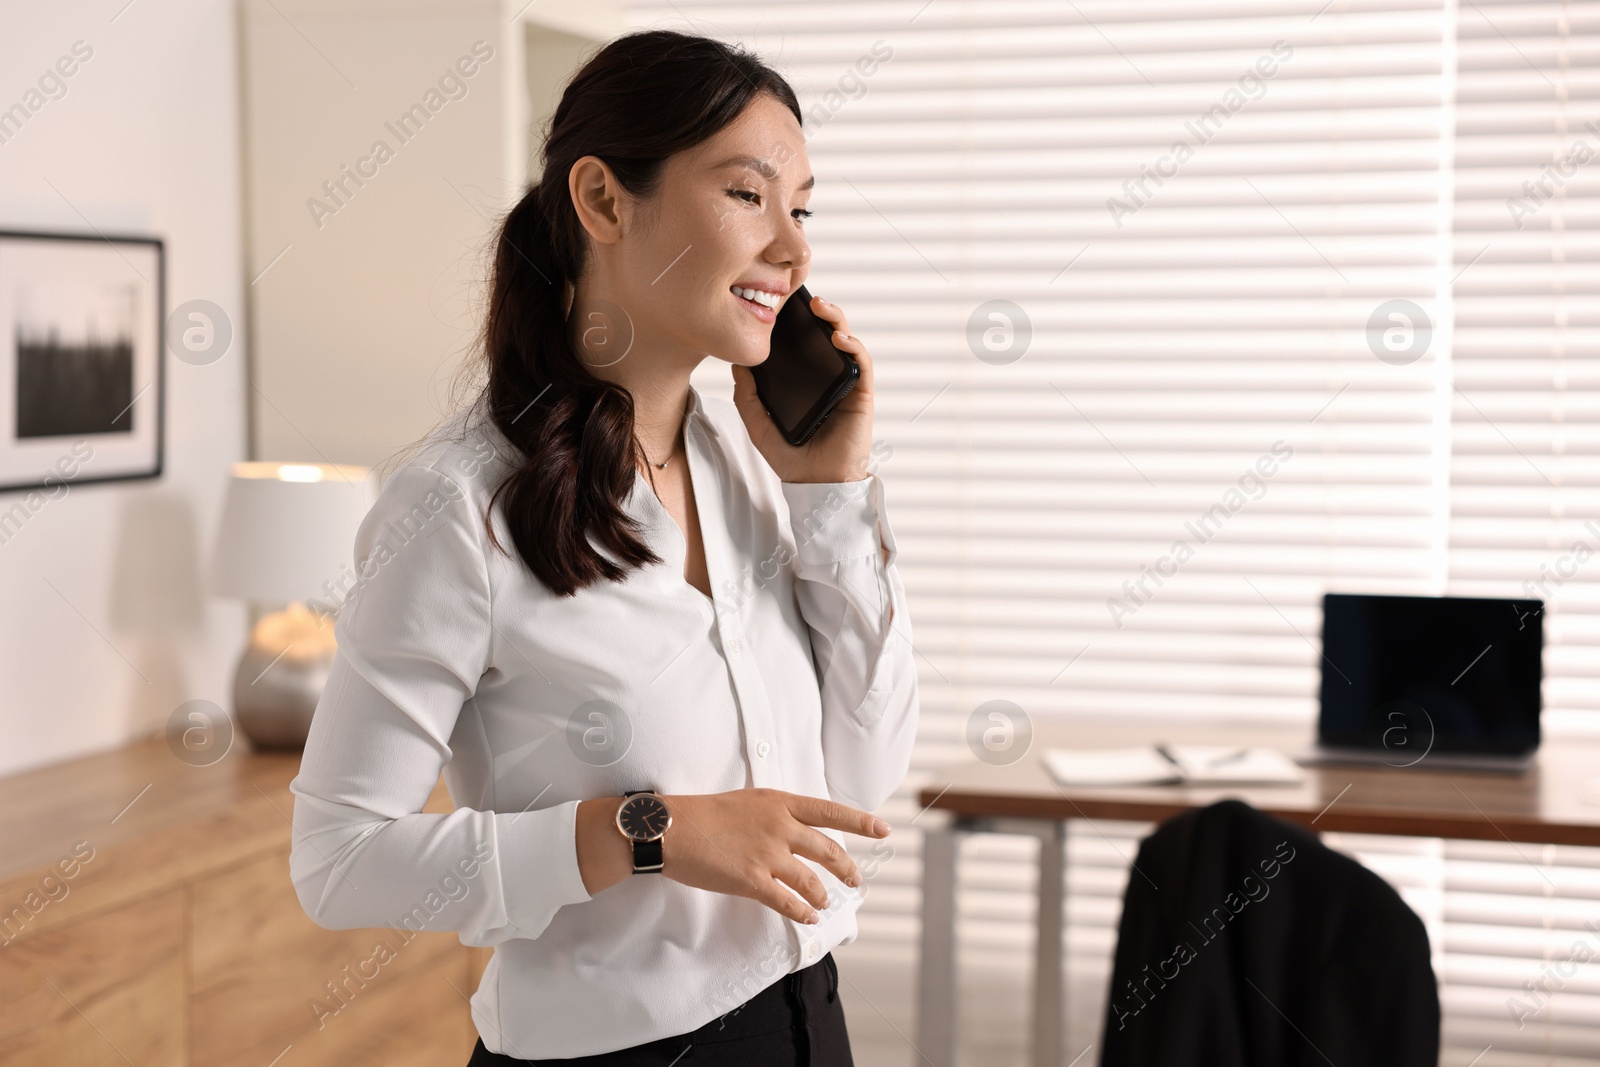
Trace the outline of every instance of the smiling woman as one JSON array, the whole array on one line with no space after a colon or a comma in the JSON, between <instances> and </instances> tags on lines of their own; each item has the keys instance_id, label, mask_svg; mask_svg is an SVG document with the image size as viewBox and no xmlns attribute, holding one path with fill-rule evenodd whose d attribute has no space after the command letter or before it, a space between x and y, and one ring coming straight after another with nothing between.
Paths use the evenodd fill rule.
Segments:
<instances>
[{"instance_id":1,"label":"smiling woman","mask_svg":"<svg viewBox=\"0 0 1600 1067\"><path fill-rule=\"evenodd\" d=\"M854 940L863 881L843 834L884 839L890 827L869 813L893 794L908 770L919 712L910 623L874 457L872 359L838 307L814 297L810 309L861 367L858 384L803 446L788 445L758 399L750 369L768 359L776 313L806 282L811 253L803 229L813 186L796 98L784 79L746 51L706 38L652 30L605 45L571 78L551 121L540 179L506 216L496 237L482 353L483 391L387 482L356 538L359 560L397 529L414 532L338 615L338 649L295 782L293 884L308 915L335 930L389 922L459 858L488 849L474 892L440 904L429 925L496 951L471 1002L480 1037L469 1067L539 1062L608 1065L673 1062L693 1046L695 1064L852 1064L831 948ZM688 379L707 358L729 365L735 399L702 397ZM421 810L442 772L458 808L446 817Z\"/></svg>"},{"instance_id":2,"label":"smiling woman","mask_svg":"<svg viewBox=\"0 0 1600 1067\"><path fill-rule=\"evenodd\" d=\"M708 354L744 368L765 360L777 306L806 279L809 250L802 228L815 179L807 171L798 102L786 81L753 57L709 39L656 31L631 35L610 44L574 77L552 119L542 178L508 216L500 233L486 339L490 411L497 426L528 455L528 463L506 485L513 540L536 575L563 596L600 579L617 580L627 567L658 562L631 531L621 509L638 464L653 481L675 453L687 386L667 394L637 388L640 374L683 380ZM861 478L871 440L864 421L846 422L833 447L804 452L808 467L790 476L788 455L762 448L785 481L841 481ZM651 360L626 362L596 352L595 342L620 333L651 350ZM870 415L870 382L848 409ZM764 444L764 417L753 427L758 445ZM586 327L574 346L569 321ZM587 543L586 532L617 561Z\"/></svg>"}]
</instances>

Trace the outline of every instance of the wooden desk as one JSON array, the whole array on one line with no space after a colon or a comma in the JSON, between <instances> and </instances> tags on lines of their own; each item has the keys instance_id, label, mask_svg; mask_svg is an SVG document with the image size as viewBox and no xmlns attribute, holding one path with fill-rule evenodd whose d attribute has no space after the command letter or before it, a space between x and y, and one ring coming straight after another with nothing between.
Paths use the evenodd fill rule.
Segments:
<instances>
[{"instance_id":1,"label":"wooden desk","mask_svg":"<svg viewBox=\"0 0 1600 1067\"><path fill-rule=\"evenodd\" d=\"M1044 749L1113 747L1157 742L1272 746L1291 752L1310 746L1312 731L1300 728L1232 728L1079 720L1038 723L1028 750L1011 764L966 760L920 791L919 802L927 811L948 813L948 822L924 829L917 1047L933 1067L953 1067L956 861L960 837L975 832L1020 833L1041 838L1032 1038L1034 1067L1060 1067L1062 1051L1061 1010L1065 992L1062 953L1066 822L1073 819L1157 822L1228 797L1238 797L1263 812L1322 831L1600 846L1600 744L1546 743L1529 772L1520 776L1434 769L1426 758L1413 767L1349 766L1306 767L1306 780L1299 786L1208 788L1173 786L1105 789L1057 786L1041 761Z\"/></svg>"},{"instance_id":2,"label":"wooden desk","mask_svg":"<svg viewBox=\"0 0 1600 1067\"><path fill-rule=\"evenodd\" d=\"M0 780L0 1062L12 1067L99 1063L239 1067L464 1063L477 1037L467 1001L491 952L464 948L453 933L422 933L403 945L391 929L329 931L312 924L296 900L288 869L293 801L288 785L298 769L299 753L252 754L242 739L224 759L205 767L183 762L158 738ZM454 808L441 781L425 810L447 812ZM371 962L380 940L394 951L379 967Z\"/></svg>"}]
</instances>

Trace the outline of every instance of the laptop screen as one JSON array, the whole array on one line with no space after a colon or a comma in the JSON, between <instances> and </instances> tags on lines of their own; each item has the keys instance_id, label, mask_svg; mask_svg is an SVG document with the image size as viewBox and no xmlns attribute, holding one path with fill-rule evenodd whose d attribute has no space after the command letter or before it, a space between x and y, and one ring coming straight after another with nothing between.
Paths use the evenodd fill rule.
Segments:
<instances>
[{"instance_id":1,"label":"laptop screen","mask_svg":"<svg viewBox=\"0 0 1600 1067\"><path fill-rule=\"evenodd\" d=\"M1321 744L1388 751L1399 761L1420 760L1426 752L1522 755L1539 746L1544 602L1537 600L1362 595L1329 593L1324 598L1319 735Z\"/></svg>"}]
</instances>

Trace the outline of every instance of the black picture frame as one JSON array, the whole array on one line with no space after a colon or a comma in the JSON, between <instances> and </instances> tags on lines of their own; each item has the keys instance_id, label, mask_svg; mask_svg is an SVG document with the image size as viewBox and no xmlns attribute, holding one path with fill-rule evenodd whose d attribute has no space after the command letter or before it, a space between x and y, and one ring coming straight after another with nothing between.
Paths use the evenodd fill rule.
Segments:
<instances>
[{"instance_id":1,"label":"black picture frame","mask_svg":"<svg viewBox=\"0 0 1600 1067\"><path fill-rule=\"evenodd\" d=\"M53 497L63 486L159 478L164 468L166 302L164 241L148 235L0 230L0 494L47 490Z\"/></svg>"}]
</instances>

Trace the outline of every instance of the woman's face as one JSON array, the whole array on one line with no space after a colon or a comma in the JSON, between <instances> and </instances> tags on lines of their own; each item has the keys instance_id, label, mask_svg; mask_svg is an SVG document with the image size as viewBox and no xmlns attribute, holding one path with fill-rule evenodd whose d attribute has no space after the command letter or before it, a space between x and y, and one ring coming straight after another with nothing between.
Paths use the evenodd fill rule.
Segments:
<instances>
[{"instance_id":1,"label":"woman's face","mask_svg":"<svg viewBox=\"0 0 1600 1067\"><path fill-rule=\"evenodd\" d=\"M692 367L706 355L749 367L766 359L775 311L806 278L810 254L802 223L813 183L801 127L787 107L763 93L734 122L711 138L666 160L656 195L644 204L622 196L615 241L592 246L600 289L626 313L632 341L656 358L680 357ZM760 290L755 301L735 290Z\"/></svg>"}]
</instances>

